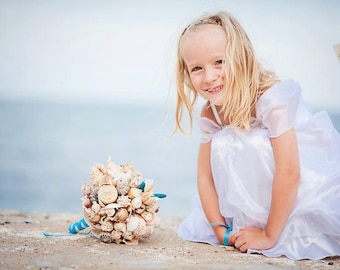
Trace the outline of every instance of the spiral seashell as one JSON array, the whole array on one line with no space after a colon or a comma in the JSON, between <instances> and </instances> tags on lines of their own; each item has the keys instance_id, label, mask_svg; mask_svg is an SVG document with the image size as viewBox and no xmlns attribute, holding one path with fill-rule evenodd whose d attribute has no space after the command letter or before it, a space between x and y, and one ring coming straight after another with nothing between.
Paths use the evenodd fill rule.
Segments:
<instances>
[{"instance_id":1,"label":"spiral seashell","mask_svg":"<svg viewBox=\"0 0 340 270\"><path fill-rule=\"evenodd\" d=\"M110 232L112 231L114 227L112 222L107 220L104 220L101 225L101 228L103 231Z\"/></svg>"},{"instance_id":2,"label":"spiral seashell","mask_svg":"<svg viewBox=\"0 0 340 270\"><path fill-rule=\"evenodd\" d=\"M132 187L128 192L128 194L127 194L129 198L134 199L132 198L140 197L142 195L142 191L141 189Z\"/></svg>"},{"instance_id":3,"label":"spiral seashell","mask_svg":"<svg viewBox=\"0 0 340 270\"><path fill-rule=\"evenodd\" d=\"M96 163L92 168L90 172L90 178L94 186L99 186L99 184L101 180L104 175L105 171L104 166L102 164L98 164Z\"/></svg>"},{"instance_id":4,"label":"spiral seashell","mask_svg":"<svg viewBox=\"0 0 340 270\"><path fill-rule=\"evenodd\" d=\"M91 189L91 184L89 183L85 183L81 188L82 195L86 197L90 195L92 188Z\"/></svg>"},{"instance_id":5,"label":"spiral seashell","mask_svg":"<svg viewBox=\"0 0 340 270\"><path fill-rule=\"evenodd\" d=\"M118 204L122 207L129 207L127 206L131 205L131 201L129 197L127 196L121 195L123 196L118 196L117 203Z\"/></svg>"},{"instance_id":6,"label":"spiral seashell","mask_svg":"<svg viewBox=\"0 0 340 270\"><path fill-rule=\"evenodd\" d=\"M120 208L122 209L117 210L116 214L113 218L113 221L120 222L125 222L128 216L128 211L124 208Z\"/></svg>"},{"instance_id":7,"label":"spiral seashell","mask_svg":"<svg viewBox=\"0 0 340 270\"><path fill-rule=\"evenodd\" d=\"M125 163L127 164L122 165L122 171L125 173L130 172L128 173L132 173L134 170L134 165L130 163Z\"/></svg>"},{"instance_id":8,"label":"spiral seashell","mask_svg":"<svg viewBox=\"0 0 340 270\"><path fill-rule=\"evenodd\" d=\"M142 195L142 200L143 204L147 205L151 205L155 203L157 199L156 197L151 197L154 195L151 192L147 192Z\"/></svg>"},{"instance_id":9,"label":"spiral seashell","mask_svg":"<svg viewBox=\"0 0 340 270\"><path fill-rule=\"evenodd\" d=\"M155 180L146 179L145 181L144 179L145 185L144 192L146 193L148 192L153 193L154 181Z\"/></svg>"},{"instance_id":10,"label":"spiral seashell","mask_svg":"<svg viewBox=\"0 0 340 270\"><path fill-rule=\"evenodd\" d=\"M140 208L142 205L142 201L141 197L137 197L133 199L132 200L131 202L132 210Z\"/></svg>"},{"instance_id":11,"label":"spiral seashell","mask_svg":"<svg viewBox=\"0 0 340 270\"><path fill-rule=\"evenodd\" d=\"M131 231L131 232L135 230L138 226L141 219L135 216L132 216L127 219L127 231Z\"/></svg>"},{"instance_id":12,"label":"spiral seashell","mask_svg":"<svg viewBox=\"0 0 340 270\"><path fill-rule=\"evenodd\" d=\"M100 187L98 191L98 200L104 204L105 205L115 202L118 196L117 189L112 185L104 185Z\"/></svg>"},{"instance_id":13,"label":"spiral seashell","mask_svg":"<svg viewBox=\"0 0 340 270\"><path fill-rule=\"evenodd\" d=\"M124 233L127 229L127 225L124 223L120 222L116 222L115 224L114 222L114 230L121 232L122 232Z\"/></svg>"},{"instance_id":14,"label":"spiral seashell","mask_svg":"<svg viewBox=\"0 0 340 270\"><path fill-rule=\"evenodd\" d=\"M134 234L136 238L146 238L151 236L154 230L154 227L152 226L140 226L142 227L138 227L133 233Z\"/></svg>"},{"instance_id":15,"label":"spiral seashell","mask_svg":"<svg viewBox=\"0 0 340 270\"><path fill-rule=\"evenodd\" d=\"M122 174L120 179L118 179L116 186L117 190L119 195L126 195L130 189L130 184L129 186L130 179L124 174Z\"/></svg>"},{"instance_id":16,"label":"spiral seashell","mask_svg":"<svg viewBox=\"0 0 340 270\"><path fill-rule=\"evenodd\" d=\"M143 235L146 225L146 223L144 219L142 218L137 217L138 219L138 226L133 230L132 231L133 234L138 238L143 237L140 235Z\"/></svg>"}]
</instances>

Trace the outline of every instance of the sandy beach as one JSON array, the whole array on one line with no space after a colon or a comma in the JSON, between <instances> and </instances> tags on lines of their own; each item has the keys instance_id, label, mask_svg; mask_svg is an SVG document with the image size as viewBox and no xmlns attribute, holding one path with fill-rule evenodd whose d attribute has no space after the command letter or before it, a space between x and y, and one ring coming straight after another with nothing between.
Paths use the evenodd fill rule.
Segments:
<instances>
[{"instance_id":1,"label":"sandy beach","mask_svg":"<svg viewBox=\"0 0 340 270\"><path fill-rule=\"evenodd\" d=\"M205 244L188 242L178 238L177 231L181 218L161 218L161 224L150 238L141 240L137 246L110 244L102 243L87 230L78 235L69 235L67 229L70 224L82 218L81 214L30 213L24 214L14 210L0 209L0 269L115 269L340 269L340 257L330 258L314 261L309 260L293 261L283 257L277 258L267 258L261 255L255 255L243 254L238 251L221 247L216 247ZM56 236L44 236L44 232L53 234Z\"/></svg>"}]
</instances>

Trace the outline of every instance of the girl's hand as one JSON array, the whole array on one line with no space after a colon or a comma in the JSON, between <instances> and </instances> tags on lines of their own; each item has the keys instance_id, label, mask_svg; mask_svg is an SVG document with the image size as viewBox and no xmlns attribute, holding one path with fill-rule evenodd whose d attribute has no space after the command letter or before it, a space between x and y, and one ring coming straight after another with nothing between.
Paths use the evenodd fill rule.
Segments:
<instances>
[{"instance_id":1,"label":"girl's hand","mask_svg":"<svg viewBox=\"0 0 340 270\"><path fill-rule=\"evenodd\" d=\"M242 252L246 252L249 249L268 249L272 247L275 243L275 241L273 240L267 235L265 230L260 229L252 227L246 227L241 229L237 232L233 234L234 246Z\"/></svg>"}]
</instances>

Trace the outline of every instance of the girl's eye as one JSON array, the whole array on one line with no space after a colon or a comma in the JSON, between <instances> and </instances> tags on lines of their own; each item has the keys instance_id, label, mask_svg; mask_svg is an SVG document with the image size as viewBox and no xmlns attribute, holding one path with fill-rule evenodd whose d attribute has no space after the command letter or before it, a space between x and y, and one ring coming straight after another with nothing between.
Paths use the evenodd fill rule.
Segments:
<instances>
[{"instance_id":1,"label":"girl's eye","mask_svg":"<svg viewBox=\"0 0 340 270\"><path fill-rule=\"evenodd\" d=\"M223 60L218 60L217 62L216 60L216 65L220 65L224 64L225 61Z\"/></svg>"},{"instance_id":2,"label":"girl's eye","mask_svg":"<svg viewBox=\"0 0 340 270\"><path fill-rule=\"evenodd\" d=\"M202 68L198 66L193 68L192 67L191 72L193 72L198 71Z\"/></svg>"}]
</instances>

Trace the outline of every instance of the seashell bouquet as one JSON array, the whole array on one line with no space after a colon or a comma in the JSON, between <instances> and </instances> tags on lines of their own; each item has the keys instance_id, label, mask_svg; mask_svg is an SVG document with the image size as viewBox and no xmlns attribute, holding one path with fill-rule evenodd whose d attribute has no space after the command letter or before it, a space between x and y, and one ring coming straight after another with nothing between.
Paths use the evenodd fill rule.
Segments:
<instances>
[{"instance_id":1,"label":"seashell bouquet","mask_svg":"<svg viewBox=\"0 0 340 270\"><path fill-rule=\"evenodd\" d=\"M140 238L147 238L151 236L154 230L159 224L159 219L156 214L159 210L158 199L166 196L163 194L154 194L153 191L154 184L153 180L143 179L141 173L135 172L132 164L127 163L123 165L116 165L109 156L107 163L107 167L96 163L92 168L90 174L91 182L85 183L82 187L82 203L84 210L84 217L90 228L93 234L103 242L110 243L122 243L136 245Z\"/></svg>"}]
</instances>

